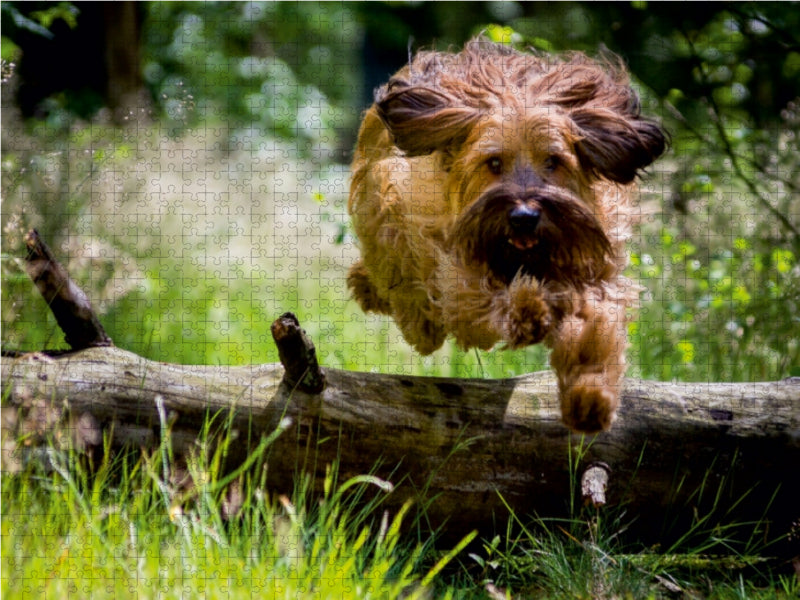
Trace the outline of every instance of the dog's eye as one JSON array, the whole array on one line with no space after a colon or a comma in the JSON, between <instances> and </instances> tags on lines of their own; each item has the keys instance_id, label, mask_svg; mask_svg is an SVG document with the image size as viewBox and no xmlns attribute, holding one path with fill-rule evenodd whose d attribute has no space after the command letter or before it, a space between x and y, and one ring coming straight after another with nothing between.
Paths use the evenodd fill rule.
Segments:
<instances>
[{"instance_id":1,"label":"dog's eye","mask_svg":"<svg viewBox=\"0 0 800 600\"><path fill-rule=\"evenodd\" d=\"M552 172L556 170L560 166L561 162L560 158L556 155L552 155L547 157L544 162L544 167L547 171Z\"/></svg>"},{"instance_id":2,"label":"dog's eye","mask_svg":"<svg viewBox=\"0 0 800 600\"><path fill-rule=\"evenodd\" d=\"M486 162L488 168L491 173L495 175L502 175L503 165L502 161L500 157L490 157Z\"/></svg>"}]
</instances>

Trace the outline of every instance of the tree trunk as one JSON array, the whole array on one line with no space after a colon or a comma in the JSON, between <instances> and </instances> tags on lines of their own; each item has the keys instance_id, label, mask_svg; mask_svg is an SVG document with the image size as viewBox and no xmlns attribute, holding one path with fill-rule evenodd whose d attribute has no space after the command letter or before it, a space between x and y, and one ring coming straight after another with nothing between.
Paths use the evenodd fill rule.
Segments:
<instances>
[{"instance_id":1,"label":"tree trunk","mask_svg":"<svg viewBox=\"0 0 800 600\"><path fill-rule=\"evenodd\" d=\"M24 117L43 117L52 110L45 101L52 96L66 93L66 106L82 118L91 119L102 106L107 106L115 123L121 125L149 120L151 104L141 73L141 28L145 10L141 3L126 0L110 2L79 2L74 26L61 19L55 19L50 27L51 35L47 36L24 30L18 32L14 38L23 51L18 72L21 81L17 101ZM21 5L17 6L25 16L43 7Z\"/></svg>"},{"instance_id":2,"label":"tree trunk","mask_svg":"<svg viewBox=\"0 0 800 600\"><path fill-rule=\"evenodd\" d=\"M141 73L141 62L140 58L142 7L131 1L103 2L99 9L102 15L104 39L104 55L107 79L105 89L107 102L116 124L122 125L131 122L141 123L149 118L150 107Z\"/></svg>"},{"instance_id":3,"label":"tree trunk","mask_svg":"<svg viewBox=\"0 0 800 600\"><path fill-rule=\"evenodd\" d=\"M339 460L341 478L366 473L379 466L376 474L398 484L390 499L399 503L410 497L433 499L426 514L434 527L446 523L445 532L457 535L476 527L488 532L493 525L504 530L509 506L520 516L568 517L571 502L624 507L624 520L645 543L668 542L667 525L687 526L716 507L720 518L750 521L765 519L770 539L787 533L800 515L796 476L800 458L800 379L761 383L665 383L627 379L618 418L610 431L588 438L570 433L560 422L556 383L551 373L543 372L503 380L455 379L359 373L328 369L310 383L322 392L307 391L301 376L285 379L281 364L232 367L186 366L154 362L115 347L98 347L54 357L38 353L2 358L4 414L16 406L18 417L2 419L29 443L59 427L70 429L79 448L100 445L103 431L113 431L113 444L153 445L159 439L158 395L174 421L173 445L177 454L189 449L206 414L234 411L233 422L243 442L232 449L230 468L243 460L263 432L271 432L284 417L292 418L292 428L279 437L269 455L269 484L275 492L290 493L298 470L310 471L321 487L326 465Z\"/></svg>"}]
</instances>

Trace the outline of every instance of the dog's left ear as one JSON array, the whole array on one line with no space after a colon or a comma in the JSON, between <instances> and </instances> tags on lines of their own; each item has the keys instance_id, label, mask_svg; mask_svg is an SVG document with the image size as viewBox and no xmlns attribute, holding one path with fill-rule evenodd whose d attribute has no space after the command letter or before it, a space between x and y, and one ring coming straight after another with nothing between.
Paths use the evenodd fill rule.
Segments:
<instances>
[{"instance_id":1,"label":"dog's left ear","mask_svg":"<svg viewBox=\"0 0 800 600\"><path fill-rule=\"evenodd\" d=\"M595 175L623 184L631 183L639 171L652 163L665 151L667 141L665 134L659 125L651 121L635 116L626 116L605 107L584 107L571 110L569 115L577 128L579 138L575 144L576 152L582 167Z\"/></svg>"}]
</instances>

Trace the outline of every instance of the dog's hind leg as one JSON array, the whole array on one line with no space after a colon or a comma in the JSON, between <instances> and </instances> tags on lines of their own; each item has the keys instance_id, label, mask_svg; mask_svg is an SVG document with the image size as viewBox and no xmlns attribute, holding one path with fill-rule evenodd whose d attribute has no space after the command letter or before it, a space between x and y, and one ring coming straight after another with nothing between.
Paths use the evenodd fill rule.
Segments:
<instances>
[{"instance_id":1,"label":"dog's hind leg","mask_svg":"<svg viewBox=\"0 0 800 600\"><path fill-rule=\"evenodd\" d=\"M395 262L403 253L404 236L398 236L395 240L394 252L384 252L379 255L388 258L379 265L378 272L388 272L391 276L385 281L377 280L361 259L351 266L347 279L347 284L354 298L365 312L374 312L392 316L407 342L422 354L427 355L441 347L447 334L438 311L431 302L427 290L415 276L404 277L401 262Z\"/></svg>"},{"instance_id":2,"label":"dog's hind leg","mask_svg":"<svg viewBox=\"0 0 800 600\"><path fill-rule=\"evenodd\" d=\"M440 348L446 339L447 333L440 316L430 303L424 289L416 289L411 285L393 290L391 302L393 318L407 342L423 355L429 354Z\"/></svg>"},{"instance_id":3,"label":"dog's hind leg","mask_svg":"<svg viewBox=\"0 0 800 600\"><path fill-rule=\"evenodd\" d=\"M347 284L351 291L354 298L364 312L375 312L385 314L391 314L391 308L389 302L380 296L376 288L370 278L370 275L362 260L358 260L351 267L348 273Z\"/></svg>"},{"instance_id":4,"label":"dog's hind leg","mask_svg":"<svg viewBox=\"0 0 800 600\"><path fill-rule=\"evenodd\" d=\"M393 316L405 339L422 354L429 354L439 348L445 340L446 333L442 325L426 315L431 305L425 297L419 298L419 292L403 285L389 291L390 300L381 296L372 281L369 272L361 260L352 265L348 274L347 283L354 298L365 312L374 312Z\"/></svg>"}]
</instances>

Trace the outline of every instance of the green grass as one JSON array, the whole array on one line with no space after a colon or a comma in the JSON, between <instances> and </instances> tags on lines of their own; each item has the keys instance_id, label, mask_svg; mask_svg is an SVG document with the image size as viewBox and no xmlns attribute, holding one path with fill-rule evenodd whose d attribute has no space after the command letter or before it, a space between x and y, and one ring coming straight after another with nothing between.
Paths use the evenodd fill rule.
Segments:
<instances>
[{"instance_id":1,"label":"green grass","mask_svg":"<svg viewBox=\"0 0 800 600\"><path fill-rule=\"evenodd\" d=\"M148 454L134 450L113 454L108 447L100 464L91 466L79 453L50 447L22 473L5 478L3 488L2 553L2 593L5 598L90 597L186 598L199 597L336 598L373 598L424 597L435 576L473 536L467 537L448 554L439 555L430 545L413 545L401 535L401 526L410 519L411 504L392 514L381 507L382 496L392 491L392 484L367 474L338 483L335 466L329 469L321 496L311 494L309 478L299 477L292 498L270 495L264 488L267 449L278 432L264 438L244 465L223 477L219 465L232 439L227 424L216 437L208 432L217 428L210 417L196 453L186 464L195 486L185 490L173 484L176 464L171 456L168 427L163 424L163 443ZM366 487L381 493L365 502Z\"/></svg>"},{"instance_id":2,"label":"green grass","mask_svg":"<svg viewBox=\"0 0 800 600\"><path fill-rule=\"evenodd\" d=\"M587 509L574 505L572 519L553 520L512 513L506 528L489 540L469 534L458 543L444 547L424 526L424 505L405 504L397 511L383 506L394 485L369 473L340 482L335 465L329 466L321 492L313 492L310 478L298 475L291 495L274 495L264 487L270 442L292 425L287 422L262 439L244 464L229 474L221 470L223 459L233 439L229 423L211 415L185 468L192 476L194 486L177 486L181 463L172 456L169 426L163 416L161 443L150 451L105 449L94 465L85 455L53 444L32 453L23 472L4 475L2 490L2 596L12 598L78 597L197 598L451 598L486 599L488 589L505 590L508 598L657 599L676 597L774 599L795 598L800 588L797 578L775 572L758 553L766 549L753 540L741 546L727 545L723 530L701 518L671 548L633 548L621 542L620 534L625 525L624 511ZM571 464L577 464L587 447L582 443L571 452ZM737 524L758 531L761 524Z\"/></svg>"}]
</instances>

